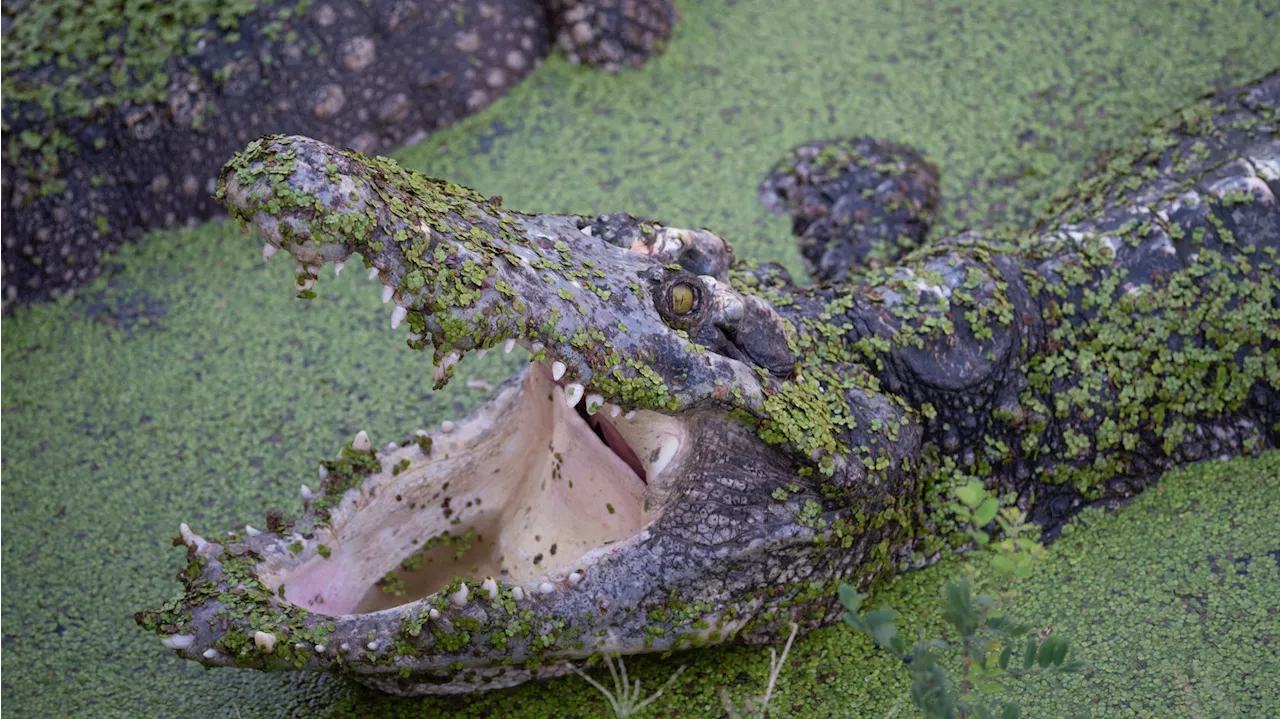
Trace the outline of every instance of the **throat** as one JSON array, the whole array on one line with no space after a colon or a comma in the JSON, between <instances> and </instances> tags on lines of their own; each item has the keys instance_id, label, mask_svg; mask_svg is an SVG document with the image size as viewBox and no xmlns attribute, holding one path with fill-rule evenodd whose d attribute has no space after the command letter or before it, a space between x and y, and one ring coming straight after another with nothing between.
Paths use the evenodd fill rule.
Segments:
<instances>
[{"instance_id":1,"label":"throat","mask_svg":"<svg viewBox=\"0 0 1280 719\"><path fill-rule=\"evenodd\" d=\"M588 414L584 402L577 405L577 413L601 442L632 470L640 481L647 484L647 477L643 462L622 436L607 419L601 417L599 413L592 415Z\"/></svg>"}]
</instances>

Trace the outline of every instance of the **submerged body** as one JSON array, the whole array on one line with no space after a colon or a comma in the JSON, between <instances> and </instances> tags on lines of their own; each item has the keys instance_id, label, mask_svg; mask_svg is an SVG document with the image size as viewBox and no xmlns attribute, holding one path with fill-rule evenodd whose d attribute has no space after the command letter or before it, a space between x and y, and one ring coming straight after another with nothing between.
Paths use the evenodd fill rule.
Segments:
<instances>
[{"instance_id":1,"label":"submerged body","mask_svg":"<svg viewBox=\"0 0 1280 719\"><path fill-rule=\"evenodd\" d=\"M867 586L876 578L928 560L946 547L945 519L936 498L972 475L1018 502L1052 530L1087 502L1121 502L1176 464L1273 448L1280 439L1280 73L1250 88L1212 98L1158 124L1027 233L958 235L906 253L924 237L936 199L936 171L908 149L872 141L822 143L799 150L760 186L767 203L792 213L818 285L799 288L778 268L734 266L730 245L710 232L678 230L630 218L524 215L471 191L304 138L264 137L226 166L220 195L235 216L263 229L268 257L283 248L298 261L297 290L310 298L320 267L361 255L414 349L433 351L436 384L448 381L463 353L522 345L534 361L469 418L376 449L364 432L321 468L321 490L303 489L306 513L212 543L182 526L189 559L183 597L137 618L181 655L207 664L336 671L388 692L406 694L471 692L566 673L570 661L602 652L662 651L730 640L769 641L795 621L805 630L835 621L839 582Z\"/></svg>"},{"instance_id":2,"label":"submerged body","mask_svg":"<svg viewBox=\"0 0 1280 719\"><path fill-rule=\"evenodd\" d=\"M104 255L150 230L208 219L218 208L212 197L221 163L257 135L286 128L369 153L385 152L414 142L485 107L523 79L557 43L571 59L612 70L638 65L665 46L677 17L669 0L403 0L388 2L285 0L231 3L102 3L79 1L5 5L4 106L3 181L0 186L4 304L60 296L96 275Z\"/></svg>"}]
</instances>

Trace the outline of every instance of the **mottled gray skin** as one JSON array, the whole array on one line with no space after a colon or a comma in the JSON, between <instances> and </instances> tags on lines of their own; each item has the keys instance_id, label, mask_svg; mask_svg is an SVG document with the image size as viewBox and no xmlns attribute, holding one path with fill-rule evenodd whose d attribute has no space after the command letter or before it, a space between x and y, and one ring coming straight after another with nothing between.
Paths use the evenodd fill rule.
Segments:
<instances>
[{"instance_id":1,"label":"mottled gray skin","mask_svg":"<svg viewBox=\"0 0 1280 719\"><path fill-rule=\"evenodd\" d=\"M295 2L269 3L240 21L236 43L211 42L198 53L174 55L168 63L169 93L165 104L128 105L87 117L47 117L42 108L5 101L4 120L8 138L30 130L46 136L56 128L70 136L75 146L60 152L56 171L39 170L41 155L17 142L6 142L3 151L3 275L6 305L58 295L94 277L105 254L153 229L206 220L218 210L213 197L218 170L229 155L263 133L286 132L310 135L364 153L382 153L413 142L490 104L535 68L557 40L571 58L612 70L636 65L663 48L677 17L668 0L629 2L610 0L402 0L372 4L347 0L313 2L304 17L277 23L277 10ZM60 83L67 71L51 62L5 81L35 86ZM40 187L51 181L65 181L63 190L43 194Z\"/></svg>"},{"instance_id":2,"label":"mottled gray skin","mask_svg":"<svg viewBox=\"0 0 1280 719\"><path fill-rule=\"evenodd\" d=\"M1276 447L1280 432L1280 208L1280 73L1239 93L1227 93L1167 121L1081 186L1030 232L985 238L973 233L942 239L882 270L844 266L845 282L800 288L773 267L723 273L729 249L707 238L677 246L661 241L663 230L613 215L594 219L516 214L483 197L301 138L265 138L228 166L226 196L233 215L254 223L303 263L302 285L318 265L361 252L383 276L408 274L407 244L395 235L428 216L434 273L495 252L535 261L497 261L489 281L464 303L441 299L439 284L397 298L423 330L437 354L490 346L508 336L545 345L546 358L567 362L572 376L624 408L656 406L610 390L587 354L546 326L552 312L600 330L665 384L663 411L686 418L698 456L686 464L652 526L554 581L553 592L532 594L501 583L496 599L475 592L461 607L438 596L376 614L310 615L251 586L233 590L262 558L279 557L293 537L307 538L323 515L312 506L295 524L275 520L268 533L214 544L189 537L185 595L162 610L138 616L143 625L180 640L179 655L207 664L333 671L399 695L475 691L566 673L570 661L603 651L652 652L724 641L769 642L796 622L805 630L835 622L839 582L865 587L878 577L927 561L943 548L935 499L957 472L980 476L1053 527L1088 501L1122 501L1176 464ZM718 304L687 328L687 336L711 338L698 353L670 325L664 290L672 279L703 274L730 278L740 299L756 294L768 300L743 313L755 331L731 333ZM566 302L558 294L583 257L603 272L592 279L613 293ZM266 627L299 652L224 654L228 641ZM864 188L898 176L928 177L917 156L890 151L875 158L883 173ZM357 214L377 221L347 236L321 235L316 229ZM499 310L498 279L517 288L523 307ZM267 208L293 191L308 198L292 209ZM1127 427L1132 435L1108 444L1108 423ZM390 209L411 201L432 207L424 214ZM1008 315L983 322L976 312L984 306ZM227 612L232 601L251 601L254 611ZM318 653L312 632L332 622ZM241 580L229 580L223 568L235 564ZM833 244L861 241L832 232ZM445 331L460 319L467 333Z\"/></svg>"},{"instance_id":3,"label":"mottled gray skin","mask_svg":"<svg viewBox=\"0 0 1280 719\"><path fill-rule=\"evenodd\" d=\"M911 148L874 139L858 139L814 142L797 148L759 184L759 198L772 212L790 214L808 273L816 279L829 283L847 280L850 272L862 268L885 266L922 244L937 213L939 176L937 168ZM886 172L885 161L901 171Z\"/></svg>"}]
</instances>

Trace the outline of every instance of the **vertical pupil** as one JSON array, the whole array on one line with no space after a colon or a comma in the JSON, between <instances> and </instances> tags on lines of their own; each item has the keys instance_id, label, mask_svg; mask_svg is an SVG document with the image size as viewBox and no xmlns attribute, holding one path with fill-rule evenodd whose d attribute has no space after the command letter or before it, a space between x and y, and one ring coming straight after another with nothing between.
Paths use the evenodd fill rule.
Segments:
<instances>
[{"instance_id":1,"label":"vertical pupil","mask_svg":"<svg viewBox=\"0 0 1280 719\"><path fill-rule=\"evenodd\" d=\"M676 285L672 291L672 311L676 314L687 314L692 310L694 297L691 289L685 285Z\"/></svg>"}]
</instances>

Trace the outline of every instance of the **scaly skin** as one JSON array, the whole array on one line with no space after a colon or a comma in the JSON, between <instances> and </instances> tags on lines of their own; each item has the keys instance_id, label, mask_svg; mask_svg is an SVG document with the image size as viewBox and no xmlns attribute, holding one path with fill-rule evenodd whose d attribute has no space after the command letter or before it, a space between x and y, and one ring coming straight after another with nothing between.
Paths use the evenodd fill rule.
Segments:
<instances>
[{"instance_id":1,"label":"scaly skin","mask_svg":"<svg viewBox=\"0 0 1280 719\"><path fill-rule=\"evenodd\" d=\"M731 248L711 233L678 231L624 217L525 216L471 191L307 139L268 137L254 143L224 169L222 201L299 261L298 288L309 297L319 265L359 253L393 291L394 323L410 325L412 349L432 347L441 382L461 353L516 339L608 403L685 418L692 454L655 504L658 516L647 528L535 583L459 579L435 596L376 614L317 615L282 600L256 578L261 567L299 564L317 556L334 506L389 483L388 465L423 463L432 450L424 437L376 453L362 434L330 464L324 488L295 523L269 517L269 530L213 544L182 527L189 558L184 596L137 619L184 656L208 664L335 671L391 693L460 693L564 674L570 661L603 651L646 653L721 641L771 641L794 620L805 630L835 622L839 582L866 587L882 576L928 560L946 547L952 530L938 500L957 480L978 475L1054 529L1086 502L1120 503L1175 464L1275 447L1280 436L1280 209L1280 72L1241 92L1213 97L1164 121L1082 184L1032 231L951 236L900 258L896 227L927 225L930 202L915 202L916 216L885 206L843 223L839 197L880 189L898 201L931 197L934 170L905 148L860 139L798 152L761 186L767 200L813 219L834 218L813 245L819 277L845 280L798 288L777 268L730 267ZM689 286L699 294L692 313L674 314L670 289ZM822 260L842 256L897 263L871 269Z\"/></svg>"},{"instance_id":2,"label":"scaly skin","mask_svg":"<svg viewBox=\"0 0 1280 719\"><path fill-rule=\"evenodd\" d=\"M557 41L571 58L613 71L638 65L662 50L677 18L670 0L458 0L407 0L373 4L348 0L278 0L240 5L179 0L160 9L111 7L109 2L26 3L6 9L5 82L3 171L4 304L56 296L93 278L104 255L150 230L209 218L218 208L213 196L218 171L226 157L262 133L287 129L367 153L388 152L482 109L533 71ZM108 36L124 41L124 49L108 45Z\"/></svg>"}]
</instances>

